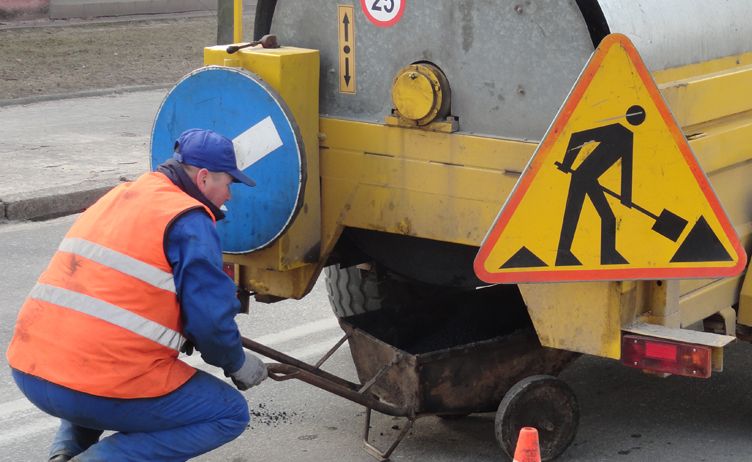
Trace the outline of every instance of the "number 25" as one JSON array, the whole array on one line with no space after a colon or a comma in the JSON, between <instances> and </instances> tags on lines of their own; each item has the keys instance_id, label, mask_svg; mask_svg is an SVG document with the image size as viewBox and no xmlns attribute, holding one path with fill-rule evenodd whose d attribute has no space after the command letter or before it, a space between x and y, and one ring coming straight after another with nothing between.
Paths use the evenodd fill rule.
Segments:
<instances>
[{"instance_id":1,"label":"number 25","mask_svg":"<svg viewBox=\"0 0 752 462\"><path fill-rule=\"evenodd\" d=\"M384 5L383 7L383 11L387 13L391 13L394 9L395 3L394 5L394 0L386 0L385 3L388 3L388 6ZM374 0L371 6L371 10L376 11L382 11L382 6L380 5L382 1L383 0Z\"/></svg>"}]
</instances>

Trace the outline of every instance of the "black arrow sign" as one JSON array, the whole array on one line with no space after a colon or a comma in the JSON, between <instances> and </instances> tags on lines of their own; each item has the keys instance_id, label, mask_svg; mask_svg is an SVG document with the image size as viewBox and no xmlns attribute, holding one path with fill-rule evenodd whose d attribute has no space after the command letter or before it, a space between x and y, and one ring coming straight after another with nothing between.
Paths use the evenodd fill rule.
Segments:
<instances>
[{"instance_id":1,"label":"black arrow sign","mask_svg":"<svg viewBox=\"0 0 752 462\"><path fill-rule=\"evenodd\" d=\"M346 12L343 19L344 29L344 40L345 42L349 42L349 26L350 22L347 14Z\"/></svg>"},{"instance_id":2,"label":"black arrow sign","mask_svg":"<svg viewBox=\"0 0 752 462\"><path fill-rule=\"evenodd\" d=\"M345 73L344 77L346 84L347 87L349 87L349 83L351 78L349 66L349 58L345 57Z\"/></svg>"}]
</instances>

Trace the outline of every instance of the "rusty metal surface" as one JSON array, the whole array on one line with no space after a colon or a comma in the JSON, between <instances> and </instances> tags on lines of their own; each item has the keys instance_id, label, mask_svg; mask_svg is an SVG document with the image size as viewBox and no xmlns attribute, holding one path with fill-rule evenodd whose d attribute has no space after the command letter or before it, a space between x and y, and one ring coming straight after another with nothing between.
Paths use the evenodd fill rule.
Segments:
<instances>
[{"instance_id":1,"label":"rusty metal surface","mask_svg":"<svg viewBox=\"0 0 752 462\"><path fill-rule=\"evenodd\" d=\"M323 359L313 366L243 337L243 346L279 362L269 366L270 377L275 380L297 379L388 415L403 416L414 419L423 415L438 414L447 415L494 411L508 390L525 377L538 374L556 375L578 355L568 351L545 348L540 345L521 299L504 292L501 300L491 292L487 300L478 294L464 296L464 302L450 298L443 304L434 304L422 310L413 310L409 314L387 309L339 320L349 345L359 380L357 385L320 369ZM328 352L325 358L342 344L343 339ZM504 309L499 309L499 299L504 302Z\"/></svg>"},{"instance_id":2,"label":"rusty metal surface","mask_svg":"<svg viewBox=\"0 0 752 462\"><path fill-rule=\"evenodd\" d=\"M574 353L541 347L534 332L530 330L525 330L503 337L429 354L419 355L421 412L438 413L442 412L463 413L495 411L505 394L512 386L525 377L536 374L558 375L566 365L578 356Z\"/></svg>"},{"instance_id":3,"label":"rusty metal surface","mask_svg":"<svg viewBox=\"0 0 752 462\"><path fill-rule=\"evenodd\" d=\"M349 336L350 348L359 378L362 382L370 379L387 363L394 363L388 372L375 382L371 390L380 400L402 406L417 414L456 414L491 411L495 410L507 390L524 377L535 374L557 374L578 354L541 347L533 331L523 330L505 336L422 354L411 354L397 348L342 320L340 324Z\"/></svg>"},{"instance_id":4,"label":"rusty metal surface","mask_svg":"<svg viewBox=\"0 0 752 462\"><path fill-rule=\"evenodd\" d=\"M417 373L417 363L415 357L385 342L381 341L362 330L355 328L341 319L339 324L349 336L348 340L359 380L363 383L370 381L382 368L386 364L393 364L372 387L371 392L387 403L395 403L412 411L411 415L417 413L419 406L419 377Z\"/></svg>"}]
</instances>

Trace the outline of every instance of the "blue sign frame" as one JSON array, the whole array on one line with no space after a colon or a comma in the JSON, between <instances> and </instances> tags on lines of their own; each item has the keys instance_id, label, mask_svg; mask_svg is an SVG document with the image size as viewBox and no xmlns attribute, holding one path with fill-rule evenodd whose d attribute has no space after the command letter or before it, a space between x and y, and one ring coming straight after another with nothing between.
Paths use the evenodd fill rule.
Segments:
<instances>
[{"instance_id":1,"label":"blue sign frame","mask_svg":"<svg viewBox=\"0 0 752 462\"><path fill-rule=\"evenodd\" d=\"M269 144L270 152L261 151L265 154L242 171L256 181L256 188L237 183L231 186L232 198L227 202L226 218L218 223L217 227L224 253L245 253L268 247L290 226L302 205L307 178L304 148L299 130L291 113L280 96L257 76L242 69L213 66L208 66L188 74L170 90L161 105L153 126L151 142L151 169L155 170L158 165L172 157L175 141L183 131L192 128L210 129L234 140L246 133L245 142L253 144L254 137L247 134L258 134L260 140L274 139L276 143Z\"/></svg>"}]
</instances>

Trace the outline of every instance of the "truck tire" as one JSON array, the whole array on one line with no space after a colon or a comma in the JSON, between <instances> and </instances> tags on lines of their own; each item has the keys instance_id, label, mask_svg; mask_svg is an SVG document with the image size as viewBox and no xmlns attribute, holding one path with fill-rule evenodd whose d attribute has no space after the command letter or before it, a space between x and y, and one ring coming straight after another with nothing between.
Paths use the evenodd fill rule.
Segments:
<instances>
[{"instance_id":1,"label":"truck tire","mask_svg":"<svg viewBox=\"0 0 752 462\"><path fill-rule=\"evenodd\" d=\"M344 318L376 311L388 307L393 311L398 313L404 309L410 309L420 304L428 302L436 297L446 293L448 289L405 280L374 264L370 270L362 269L354 266L343 268L335 265L325 268L326 286L329 298L333 311L338 318Z\"/></svg>"}]
</instances>

